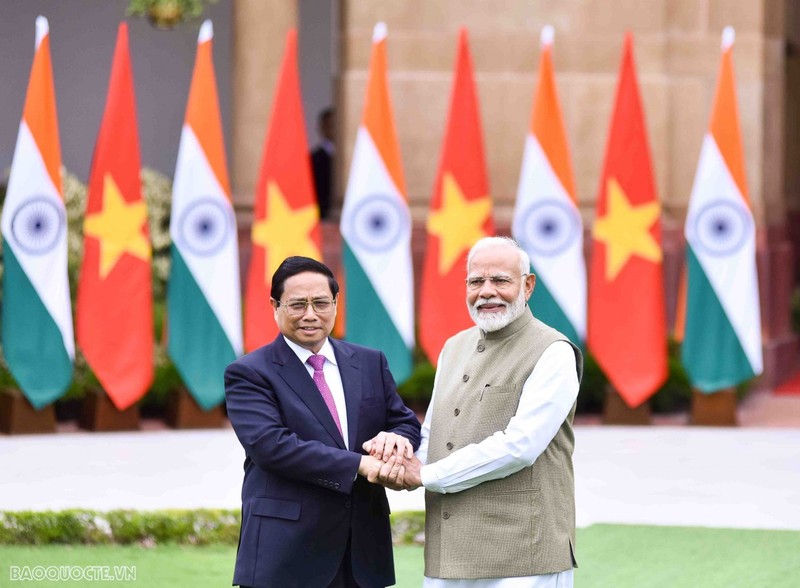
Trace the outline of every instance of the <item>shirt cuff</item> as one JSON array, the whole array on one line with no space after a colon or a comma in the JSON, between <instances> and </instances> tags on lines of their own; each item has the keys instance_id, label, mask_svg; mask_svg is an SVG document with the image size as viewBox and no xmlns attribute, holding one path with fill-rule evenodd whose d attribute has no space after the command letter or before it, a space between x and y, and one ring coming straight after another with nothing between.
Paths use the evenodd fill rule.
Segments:
<instances>
[{"instance_id":1,"label":"shirt cuff","mask_svg":"<svg viewBox=\"0 0 800 588\"><path fill-rule=\"evenodd\" d=\"M420 476L423 487L429 491L439 493L444 493L443 489L434 468L435 468L435 464L431 464L425 465L420 469Z\"/></svg>"}]
</instances>

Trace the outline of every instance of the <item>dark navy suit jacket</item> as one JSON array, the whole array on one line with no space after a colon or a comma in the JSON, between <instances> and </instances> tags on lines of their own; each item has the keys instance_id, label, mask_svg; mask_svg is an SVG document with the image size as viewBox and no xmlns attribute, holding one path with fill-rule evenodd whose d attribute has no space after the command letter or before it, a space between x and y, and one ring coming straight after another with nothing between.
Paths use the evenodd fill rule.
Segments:
<instances>
[{"instance_id":1,"label":"dark navy suit jacket","mask_svg":"<svg viewBox=\"0 0 800 588\"><path fill-rule=\"evenodd\" d=\"M353 576L362 588L385 587L395 583L388 502L383 488L356 477L362 451L361 445L381 431L392 431L409 439L416 450L419 444L419 421L398 396L385 356L379 351L331 339L344 390L349 436L349 450L306 368L280 334L272 343L234 361L225 371L227 413L246 454L242 495L242 522L233 583L261 588L326 588L340 566L349 537L351 544Z\"/></svg>"}]
</instances>

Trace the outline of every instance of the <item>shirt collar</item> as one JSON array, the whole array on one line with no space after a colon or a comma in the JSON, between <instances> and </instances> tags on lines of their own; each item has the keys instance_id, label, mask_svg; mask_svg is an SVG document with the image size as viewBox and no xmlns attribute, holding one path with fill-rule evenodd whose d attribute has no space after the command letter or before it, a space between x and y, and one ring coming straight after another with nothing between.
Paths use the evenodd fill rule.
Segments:
<instances>
[{"instance_id":1,"label":"shirt collar","mask_svg":"<svg viewBox=\"0 0 800 588\"><path fill-rule=\"evenodd\" d=\"M284 336L284 339L287 344L294 352L303 364L305 364L310 356L314 355L314 353L290 340ZM329 338L326 338L322 347L317 354L322 355L330 362L334 365L337 365L335 354Z\"/></svg>"}]
</instances>

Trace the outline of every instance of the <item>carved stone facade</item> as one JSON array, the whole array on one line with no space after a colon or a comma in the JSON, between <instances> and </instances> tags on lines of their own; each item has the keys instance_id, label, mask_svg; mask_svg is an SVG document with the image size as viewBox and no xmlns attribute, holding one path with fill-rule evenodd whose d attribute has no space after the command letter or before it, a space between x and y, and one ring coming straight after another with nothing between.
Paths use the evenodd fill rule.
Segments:
<instances>
[{"instance_id":1,"label":"carved stone facade","mask_svg":"<svg viewBox=\"0 0 800 588\"><path fill-rule=\"evenodd\" d=\"M795 251L800 242L800 142L796 128L800 110L800 9L793 0L539 0L486 0L467 2L460 0L340 0L338 18L338 203L342 198L364 96L373 25L380 20L388 25L389 80L416 235L422 237L445 126L459 27L468 28L478 92L495 219L499 231L508 234L538 67L538 38L544 24L555 26L554 59L557 79L573 160L579 202L586 226L591 226L625 32L631 30L659 197L662 201L668 313L672 318L683 252L682 227L704 133L707 129L719 65L722 28L730 24L736 31L734 59L748 186L758 227L758 247L766 373L760 382L771 387L791 373L798 360L798 344L790 323L790 301L795 282ZM248 220L265 127L286 30L296 22L297 4L284 0L238 0L234 4L234 88L233 179L246 243ZM324 228L326 258L334 267L339 265L338 229L333 223ZM415 266L420 269L425 238L414 239Z\"/></svg>"}]
</instances>

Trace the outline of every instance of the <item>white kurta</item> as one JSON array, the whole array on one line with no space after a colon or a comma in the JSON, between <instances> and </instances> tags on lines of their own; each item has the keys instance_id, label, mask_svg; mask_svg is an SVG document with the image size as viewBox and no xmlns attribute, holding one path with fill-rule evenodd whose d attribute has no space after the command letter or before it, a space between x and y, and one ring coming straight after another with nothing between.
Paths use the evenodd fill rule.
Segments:
<instances>
[{"instance_id":1,"label":"white kurta","mask_svg":"<svg viewBox=\"0 0 800 588\"><path fill-rule=\"evenodd\" d=\"M550 443L564 422L577 398L579 386L575 365L574 351L568 343L558 340L547 348L524 384L517 411L504 431L499 431L479 443L464 447L433 464L423 466L421 470L422 483L426 490L441 493L452 493L468 489L486 481L504 478L534 463ZM425 578L423 588L570 588L573 584L573 570L559 573L535 576L471 580ZM437 372L431 402L422 426L420 447L416 454L422 463L426 464L429 435L438 382ZM438 366L442 370L442 359L440 355Z\"/></svg>"}]
</instances>

